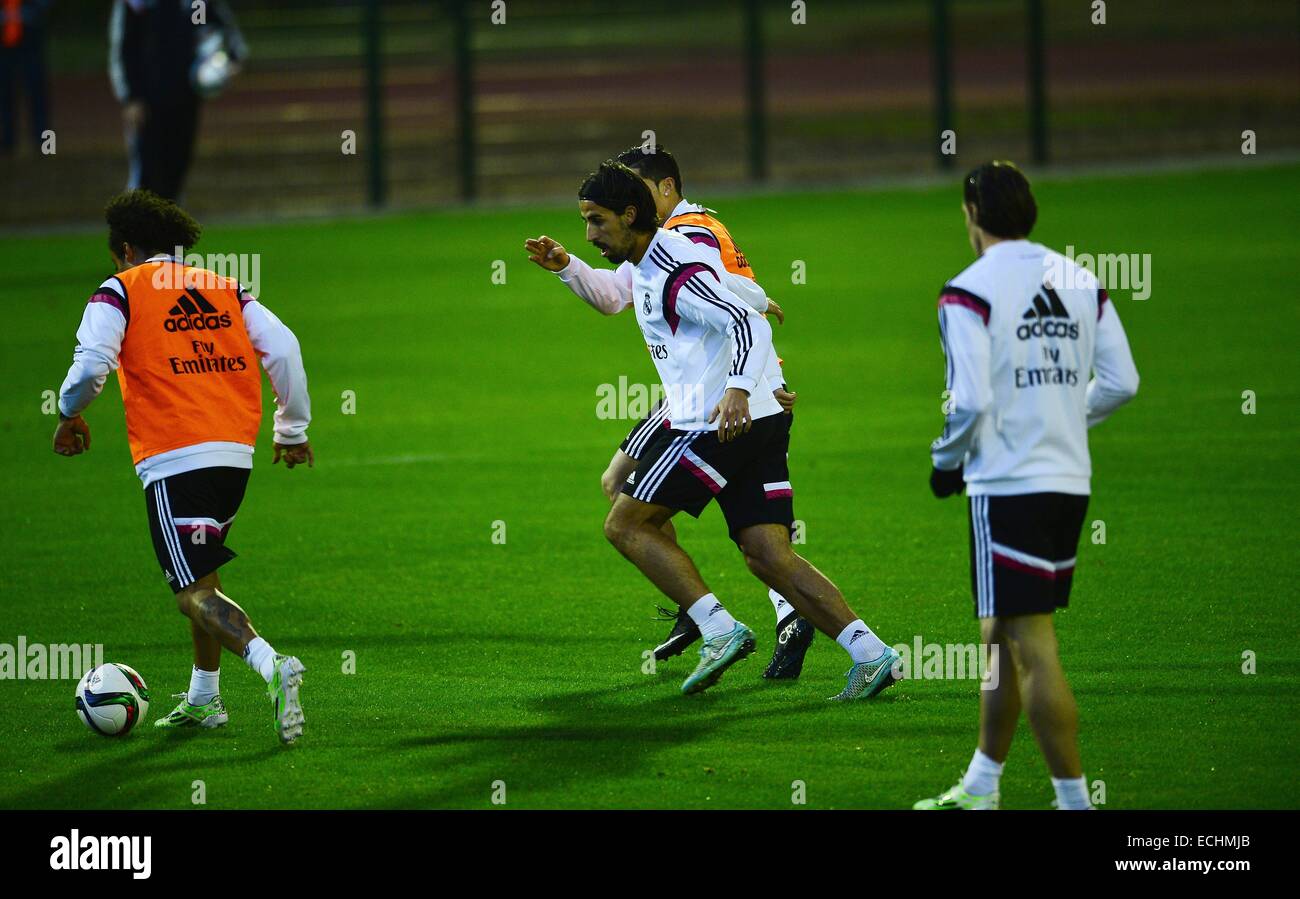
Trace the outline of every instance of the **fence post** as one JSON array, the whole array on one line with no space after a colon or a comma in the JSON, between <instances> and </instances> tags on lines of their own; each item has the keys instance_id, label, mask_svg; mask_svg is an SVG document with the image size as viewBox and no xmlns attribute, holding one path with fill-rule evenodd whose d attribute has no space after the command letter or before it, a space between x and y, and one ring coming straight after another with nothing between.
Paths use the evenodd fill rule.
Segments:
<instances>
[{"instance_id":1,"label":"fence post","mask_svg":"<svg viewBox=\"0 0 1300 899\"><path fill-rule=\"evenodd\" d=\"M367 122L368 197L370 205L377 208L385 205L387 189L385 166L386 162L383 117L382 27L380 0L366 0L363 11L363 37L364 43Z\"/></svg>"},{"instance_id":2,"label":"fence post","mask_svg":"<svg viewBox=\"0 0 1300 899\"><path fill-rule=\"evenodd\" d=\"M938 166L945 170L953 168L954 156L942 152L943 133L953 128L953 118L951 92L951 73L949 27L949 10L947 0L932 0L932 69L934 84L934 107L936 129L935 142Z\"/></svg>"},{"instance_id":3,"label":"fence post","mask_svg":"<svg viewBox=\"0 0 1300 899\"><path fill-rule=\"evenodd\" d=\"M1044 10L1042 0L1027 0L1027 59L1030 144L1033 162L1038 165L1046 164L1048 160L1047 110L1046 105L1045 37Z\"/></svg>"},{"instance_id":4,"label":"fence post","mask_svg":"<svg viewBox=\"0 0 1300 899\"><path fill-rule=\"evenodd\" d=\"M474 109L473 22L468 9L468 0L452 0L454 23L454 49L457 89L456 102L460 191L463 201L472 201L476 196L476 147Z\"/></svg>"},{"instance_id":5,"label":"fence post","mask_svg":"<svg viewBox=\"0 0 1300 899\"><path fill-rule=\"evenodd\" d=\"M746 0L744 9L747 104L748 110L748 141L749 177L755 181L766 181L768 173L767 146L767 129L764 66L764 54L761 9L761 0Z\"/></svg>"}]
</instances>

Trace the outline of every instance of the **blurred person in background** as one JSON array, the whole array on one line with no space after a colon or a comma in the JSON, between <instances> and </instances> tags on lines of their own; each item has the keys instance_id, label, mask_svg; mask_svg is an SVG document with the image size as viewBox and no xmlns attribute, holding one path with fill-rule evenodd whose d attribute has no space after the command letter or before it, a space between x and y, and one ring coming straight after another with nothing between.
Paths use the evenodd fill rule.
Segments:
<instances>
[{"instance_id":1,"label":"blurred person in background","mask_svg":"<svg viewBox=\"0 0 1300 899\"><path fill-rule=\"evenodd\" d=\"M202 100L220 93L247 55L247 48L226 0L212 0L196 5L187 0L115 0L110 19L109 67L114 93L122 105L129 161L128 189L144 188L173 201L180 197L193 154Z\"/></svg>"},{"instance_id":2,"label":"blurred person in background","mask_svg":"<svg viewBox=\"0 0 1300 899\"><path fill-rule=\"evenodd\" d=\"M45 20L51 0L0 0L0 154L11 155L17 150L18 82L22 81L27 100L29 133L39 154L43 134L48 128L47 83L45 56Z\"/></svg>"}]
</instances>

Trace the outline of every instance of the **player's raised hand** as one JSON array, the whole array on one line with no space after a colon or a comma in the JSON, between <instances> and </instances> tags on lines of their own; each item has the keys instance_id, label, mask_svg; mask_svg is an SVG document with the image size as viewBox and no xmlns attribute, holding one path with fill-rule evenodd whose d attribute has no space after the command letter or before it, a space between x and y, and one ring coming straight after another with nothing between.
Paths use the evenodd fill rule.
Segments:
<instances>
[{"instance_id":1,"label":"player's raised hand","mask_svg":"<svg viewBox=\"0 0 1300 899\"><path fill-rule=\"evenodd\" d=\"M276 441L274 448L273 464L278 463L283 456L287 469L292 469L296 465L305 463L310 467L314 467L314 454L309 442L292 445L282 445Z\"/></svg>"},{"instance_id":2,"label":"player's raised hand","mask_svg":"<svg viewBox=\"0 0 1300 899\"><path fill-rule=\"evenodd\" d=\"M550 272L560 272L569 265L569 255L562 245L547 236L543 235L538 238L526 240L524 246L529 255L529 260Z\"/></svg>"},{"instance_id":3,"label":"player's raised hand","mask_svg":"<svg viewBox=\"0 0 1300 899\"><path fill-rule=\"evenodd\" d=\"M90 432L88 424L78 415L68 419L61 418L55 432L53 439L53 450L60 455L69 456L78 455L90 449Z\"/></svg>"},{"instance_id":4,"label":"player's raised hand","mask_svg":"<svg viewBox=\"0 0 1300 899\"><path fill-rule=\"evenodd\" d=\"M788 391L783 387L778 387L773 391L773 395L780 405L785 413L790 413L797 399L797 393Z\"/></svg>"},{"instance_id":5,"label":"player's raised hand","mask_svg":"<svg viewBox=\"0 0 1300 899\"><path fill-rule=\"evenodd\" d=\"M727 388L720 402L712 411L708 420L710 423L719 420L718 437L721 442L728 442L749 431L752 425L747 392L738 388Z\"/></svg>"},{"instance_id":6,"label":"player's raised hand","mask_svg":"<svg viewBox=\"0 0 1300 899\"><path fill-rule=\"evenodd\" d=\"M766 314L774 316L779 324L784 324L785 314L783 308L774 300L768 297L768 304Z\"/></svg>"}]
</instances>

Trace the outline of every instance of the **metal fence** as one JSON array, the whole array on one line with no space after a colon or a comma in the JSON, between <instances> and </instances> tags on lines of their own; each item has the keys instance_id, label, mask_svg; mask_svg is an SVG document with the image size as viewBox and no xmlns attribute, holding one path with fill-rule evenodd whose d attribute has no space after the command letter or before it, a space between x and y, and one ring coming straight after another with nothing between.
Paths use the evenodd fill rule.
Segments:
<instances>
[{"instance_id":1,"label":"metal fence","mask_svg":"<svg viewBox=\"0 0 1300 899\"><path fill-rule=\"evenodd\" d=\"M312 214L376 206L415 207L470 200L501 202L568 197L582 174L616 150L641 142L648 132L678 155L700 194L757 183L825 185L965 165L994 155L1044 164L1241 153L1242 131L1256 132L1261 154L1300 146L1300 19L1295 3L1133 0L883 0L879 2L751 0L663 0L653 5L615 0L335 0L232 0L252 56L227 93L206 104L186 201L200 214ZM95 220L103 203L127 178L121 120L105 71L108 3L56 0L50 15L48 49L56 153L43 157L22 146L16 157L0 158L5 175L0 225ZM956 154L941 153L943 131L952 130ZM343 153L344 131L356 135L356 154Z\"/></svg>"}]
</instances>

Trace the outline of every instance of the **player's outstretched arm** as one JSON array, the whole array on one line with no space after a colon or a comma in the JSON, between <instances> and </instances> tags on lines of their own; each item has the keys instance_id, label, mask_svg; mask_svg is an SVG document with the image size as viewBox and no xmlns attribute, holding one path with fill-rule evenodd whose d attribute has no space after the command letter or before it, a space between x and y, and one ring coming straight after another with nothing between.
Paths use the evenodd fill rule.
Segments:
<instances>
[{"instance_id":1,"label":"player's outstretched arm","mask_svg":"<svg viewBox=\"0 0 1300 899\"><path fill-rule=\"evenodd\" d=\"M594 269L579 258L568 254L561 245L544 235L538 238L526 240L525 247L530 260L544 269L558 275L560 279L573 293L603 314L615 314L631 306L631 266L626 262L616 270Z\"/></svg>"}]
</instances>

